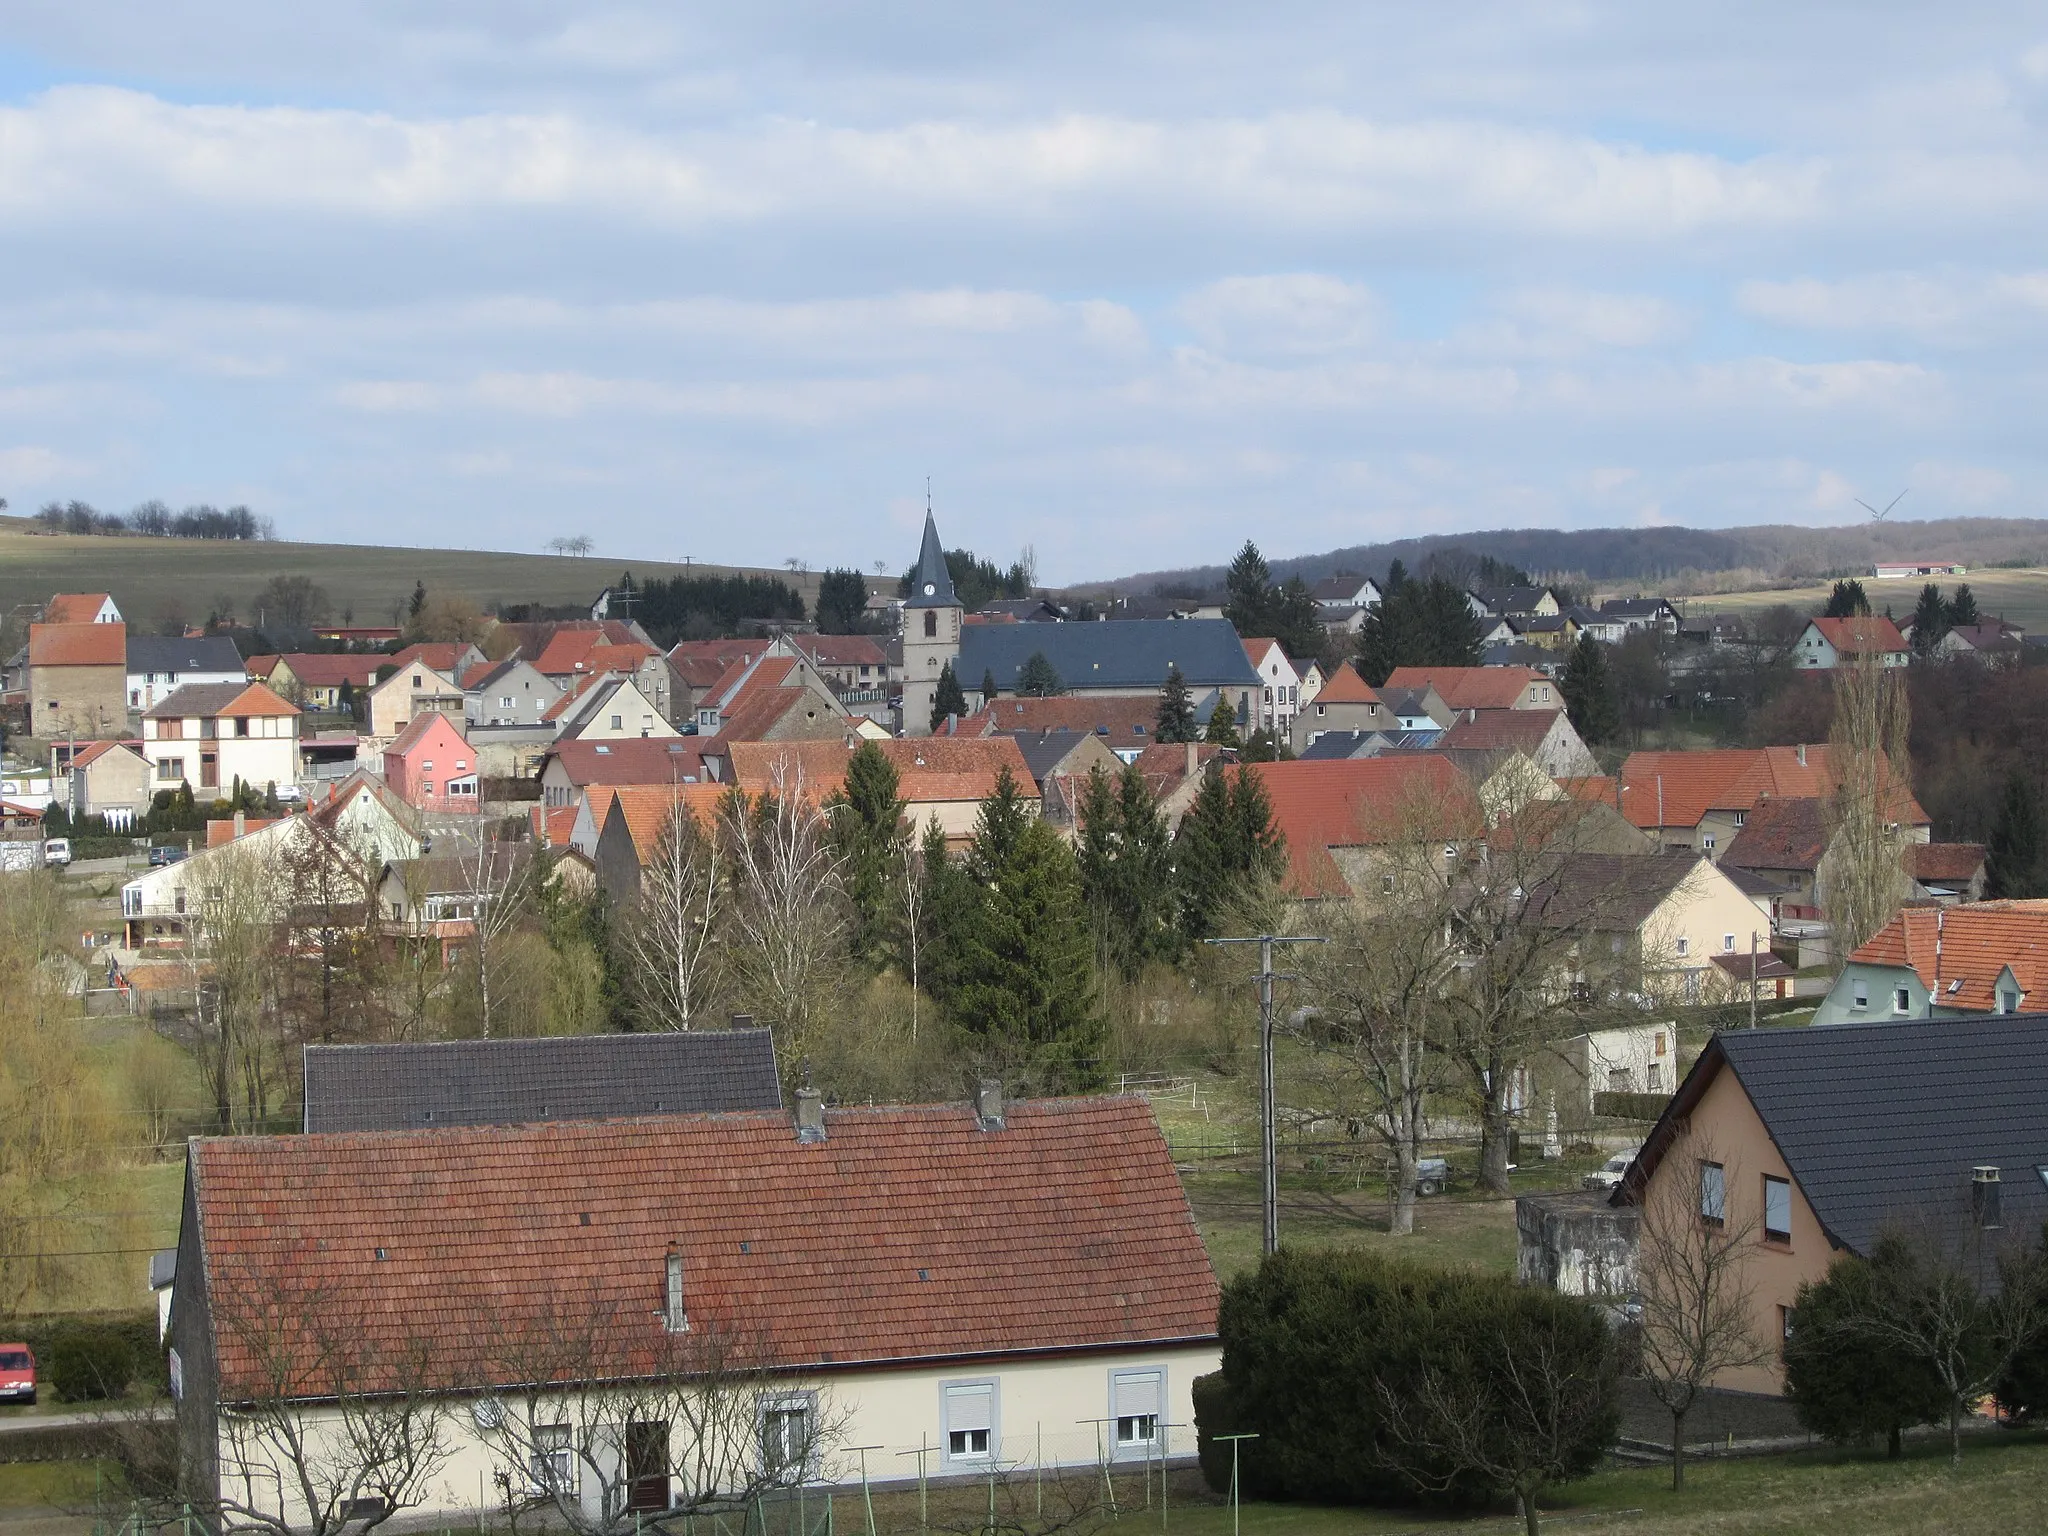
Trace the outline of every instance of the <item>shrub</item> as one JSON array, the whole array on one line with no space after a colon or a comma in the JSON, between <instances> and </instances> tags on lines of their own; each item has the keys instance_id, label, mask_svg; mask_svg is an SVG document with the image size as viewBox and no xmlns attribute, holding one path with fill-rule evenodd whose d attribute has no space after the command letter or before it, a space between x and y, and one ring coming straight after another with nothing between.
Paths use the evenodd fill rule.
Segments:
<instances>
[{"instance_id":1,"label":"shrub","mask_svg":"<svg viewBox=\"0 0 2048 1536\"><path fill-rule=\"evenodd\" d=\"M1892 1456L1900 1454L1902 1428L1940 1420L1948 1402L1940 1381L1927 1364L1901 1357L1897 1351L1875 1347L1856 1324L1876 1309L1876 1278L1868 1259L1845 1254L1834 1261L1823 1279L1801 1285L1794 1306L1795 1327L1785 1344L1786 1390L1793 1397L1800 1422L1812 1433L1840 1444L1861 1444L1882 1435Z\"/></svg>"},{"instance_id":2,"label":"shrub","mask_svg":"<svg viewBox=\"0 0 2048 1536\"><path fill-rule=\"evenodd\" d=\"M51 1384L62 1399L73 1402L117 1398L124 1394L135 1372L135 1354L127 1338L114 1328L95 1325L77 1325L58 1332L47 1366Z\"/></svg>"},{"instance_id":3,"label":"shrub","mask_svg":"<svg viewBox=\"0 0 2048 1536\"><path fill-rule=\"evenodd\" d=\"M1196 1400L1198 1443L1205 1473L1219 1492L1228 1487L1229 1449L1217 1443L1219 1434L1256 1433L1261 1438L1240 1444L1241 1491L1248 1496L1340 1503L1409 1503L1421 1497L1468 1505L1514 1491L1497 1457L1486 1467L1437 1443L1423 1419L1406 1411L1426 1381L1438 1407L1459 1403L1473 1421L1500 1419L1496 1439L1533 1468L1514 1477L1532 1487L1593 1471L1619 1430L1615 1341L1599 1315L1582 1301L1517 1286L1507 1278L1426 1270L1365 1253L1285 1250L1226 1287L1220 1316L1223 1370L1200 1383ZM1535 1393L1532 1429L1500 1390L1504 1359L1512 1353L1531 1363L1540 1355L1556 1378ZM1524 1371L1525 1386L1541 1372Z\"/></svg>"}]
</instances>

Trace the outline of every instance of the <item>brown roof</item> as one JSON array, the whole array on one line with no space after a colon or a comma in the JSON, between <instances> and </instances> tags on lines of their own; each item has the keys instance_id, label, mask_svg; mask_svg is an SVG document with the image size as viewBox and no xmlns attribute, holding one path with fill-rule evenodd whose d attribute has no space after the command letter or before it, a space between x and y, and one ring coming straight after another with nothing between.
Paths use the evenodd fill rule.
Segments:
<instances>
[{"instance_id":1,"label":"brown roof","mask_svg":"<svg viewBox=\"0 0 2048 1536\"><path fill-rule=\"evenodd\" d=\"M1403 753L1365 759L1271 762L1248 765L1238 771L1257 775L1272 805L1274 824L1286 839L1289 867L1285 882L1289 894L1302 897L1333 897L1350 892L1328 849L1381 843L1401 833L1413 817L1445 811L1458 820L1473 810L1468 782L1444 757L1425 753Z\"/></svg>"},{"instance_id":2,"label":"brown roof","mask_svg":"<svg viewBox=\"0 0 2048 1536\"><path fill-rule=\"evenodd\" d=\"M253 1272L265 1293L318 1292L369 1331L367 1359L393 1357L380 1346L425 1339L447 1385L502 1384L492 1352L598 1312L621 1319L598 1370L631 1375L661 1348L665 1254L678 1245L692 1326L748 1335L774 1366L840 1368L875 1361L946 1360L1213 1339L1219 1287L1151 1108L1135 1097L1015 1103L1003 1129L986 1132L963 1104L830 1110L825 1141L799 1144L786 1115L766 1112L379 1133L199 1139L189 1154L199 1236L216 1312L231 1277ZM257 1374L247 1344L220 1330L221 1395L232 1402Z\"/></svg>"},{"instance_id":3,"label":"brown roof","mask_svg":"<svg viewBox=\"0 0 2048 1536\"><path fill-rule=\"evenodd\" d=\"M1986 862L1986 846L1972 843L1929 843L1907 843L1903 861L1906 872L1916 881L1969 882L1982 870Z\"/></svg>"},{"instance_id":4,"label":"brown roof","mask_svg":"<svg viewBox=\"0 0 2048 1536\"><path fill-rule=\"evenodd\" d=\"M1695 827L1708 811L1750 811L1766 796L1788 798L1826 796L1836 787L1828 745L1818 745L1688 751L1640 751L1629 754L1622 767L1621 809L1637 827ZM1891 818L1911 827L1929 824L1929 816L1902 786L1894 794Z\"/></svg>"},{"instance_id":5,"label":"brown roof","mask_svg":"<svg viewBox=\"0 0 2048 1536\"><path fill-rule=\"evenodd\" d=\"M1019 787L1028 795L1035 781L1014 737L1003 735L987 738L913 738L874 742L875 747L896 767L899 778L898 797L909 804L987 799L995 790L1001 768L1007 766ZM777 743L735 742L729 746L733 782L751 795L772 790L779 770L785 780L800 768L807 796L823 799L837 790L844 781L847 761L860 743L834 740Z\"/></svg>"},{"instance_id":6,"label":"brown roof","mask_svg":"<svg viewBox=\"0 0 2048 1536\"><path fill-rule=\"evenodd\" d=\"M471 648L466 642L426 642L409 645L393 655L380 659L380 664L388 663L401 671L416 659L432 670L451 677L462 658Z\"/></svg>"},{"instance_id":7,"label":"brown roof","mask_svg":"<svg viewBox=\"0 0 2048 1536\"><path fill-rule=\"evenodd\" d=\"M1451 708L1511 708L1531 682L1548 682L1542 673L1528 667L1466 667L1406 666L1396 668L1386 681L1389 688L1423 688L1431 685Z\"/></svg>"},{"instance_id":8,"label":"brown roof","mask_svg":"<svg viewBox=\"0 0 2048 1536\"><path fill-rule=\"evenodd\" d=\"M1720 864L1739 868L1812 871L1817 867L1826 845L1824 802L1816 797L1764 797L1748 812L1743 825L1723 852Z\"/></svg>"},{"instance_id":9,"label":"brown roof","mask_svg":"<svg viewBox=\"0 0 2048 1536\"><path fill-rule=\"evenodd\" d=\"M701 738L652 739L633 738L607 741L565 740L552 745L545 757L559 763L574 785L669 784L704 775Z\"/></svg>"},{"instance_id":10,"label":"brown roof","mask_svg":"<svg viewBox=\"0 0 2048 1536\"><path fill-rule=\"evenodd\" d=\"M1461 711L1437 743L1445 749L1470 749L1484 752L1517 750L1534 754L1555 725L1561 710L1523 710L1503 708L1468 708Z\"/></svg>"},{"instance_id":11,"label":"brown roof","mask_svg":"<svg viewBox=\"0 0 2048 1536\"><path fill-rule=\"evenodd\" d=\"M233 818L219 818L209 819L206 824L206 845L210 849L229 844L236 840L238 836L246 836L287 818L283 817L262 818L244 816L239 834Z\"/></svg>"},{"instance_id":12,"label":"brown roof","mask_svg":"<svg viewBox=\"0 0 2048 1536\"><path fill-rule=\"evenodd\" d=\"M141 758L140 744L134 741L100 740L80 748L70 760L71 768L82 769L91 765L112 752L124 749Z\"/></svg>"},{"instance_id":13,"label":"brown roof","mask_svg":"<svg viewBox=\"0 0 2048 1536\"><path fill-rule=\"evenodd\" d=\"M145 712L145 718L287 717L301 714L298 709L261 682L218 684L189 684L179 688Z\"/></svg>"},{"instance_id":14,"label":"brown roof","mask_svg":"<svg viewBox=\"0 0 2048 1536\"><path fill-rule=\"evenodd\" d=\"M1767 948L1761 948L1753 957L1748 951L1734 954L1716 953L1711 957L1713 962L1737 981L1746 982L1753 978L1759 981L1774 981L1796 975L1794 969Z\"/></svg>"},{"instance_id":15,"label":"brown roof","mask_svg":"<svg viewBox=\"0 0 2048 1536\"><path fill-rule=\"evenodd\" d=\"M1367 703L1380 702L1380 695L1367 684L1349 661L1340 664L1314 696L1312 703Z\"/></svg>"},{"instance_id":16,"label":"brown roof","mask_svg":"<svg viewBox=\"0 0 2048 1536\"><path fill-rule=\"evenodd\" d=\"M1996 1007L1995 986L2001 971L2010 966L2024 998L2035 996L2048 981L2048 899L1979 902L1951 907L1927 906L1905 908L1850 957L1855 963L1912 968L1941 1006L1987 1011Z\"/></svg>"},{"instance_id":17,"label":"brown roof","mask_svg":"<svg viewBox=\"0 0 2048 1536\"><path fill-rule=\"evenodd\" d=\"M959 736L989 735L995 732L1096 732L1113 749L1139 749L1154 742L1158 710L1158 695L1154 693L1136 696L1104 696L1072 695L1047 698L1004 696L959 723ZM963 686L979 687L980 679L961 679Z\"/></svg>"},{"instance_id":18,"label":"brown roof","mask_svg":"<svg viewBox=\"0 0 2048 1536\"><path fill-rule=\"evenodd\" d=\"M382 655L349 654L290 653L267 659L273 667L281 661L301 684L308 687L340 687L344 682L358 688L374 685L379 666L390 663L393 659ZM252 675L268 677L270 668L258 670L257 659L252 657L248 665Z\"/></svg>"},{"instance_id":19,"label":"brown roof","mask_svg":"<svg viewBox=\"0 0 2048 1536\"><path fill-rule=\"evenodd\" d=\"M89 624L95 622L96 616L111 599L108 593L66 593L53 595L44 607L42 622L49 624Z\"/></svg>"},{"instance_id":20,"label":"brown roof","mask_svg":"<svg viewBox=\"0 0 2048 1536\"><path fill-rule=\"evenodd\" d=\"M127 645L125 623L38 623L30 625L29 662L30 667L77 666L111 666L125 670Z\"/></svg>"}]
</instances>

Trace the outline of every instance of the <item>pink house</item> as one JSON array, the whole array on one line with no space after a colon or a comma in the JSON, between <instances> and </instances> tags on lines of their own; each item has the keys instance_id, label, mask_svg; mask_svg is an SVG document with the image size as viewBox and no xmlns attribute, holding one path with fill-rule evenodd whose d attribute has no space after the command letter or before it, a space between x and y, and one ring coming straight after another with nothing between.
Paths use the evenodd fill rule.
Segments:
<instances>
[{"instance_id":1,"label":"pink house","mask_svg":"<svg viewBox=\"0 0 2048 1536\"><path fill-rule=\"evenodd\" d=\"M425 812L476 812L479 808L477 761L473 750L447 715L431 711L418 714L384 752L384 774L387 787L407 803Z\"/></svg>"}]
</instances>

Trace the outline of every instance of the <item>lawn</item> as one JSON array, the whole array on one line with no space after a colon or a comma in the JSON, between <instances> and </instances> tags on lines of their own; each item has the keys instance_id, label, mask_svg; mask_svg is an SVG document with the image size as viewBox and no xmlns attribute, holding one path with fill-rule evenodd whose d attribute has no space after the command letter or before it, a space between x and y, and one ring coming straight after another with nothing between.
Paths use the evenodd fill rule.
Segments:
<instances>
[{"instance_id":1,"label":"lawn","mask_svg":"<svg viewBox=\"0 0 2048 1536\"><path fill-rule=\"evenodd\" d=\"M2048 631L2048 568L2007 569L1975 569L1963 578L1941 578L1938 584L1949 597L1959 582L1968 582L1983 617L2003 616L2033 633ZM1682 600L1686 613L1699 616L1715 613L1752 613L1784 603L1802 612L1817 611L1826 604L1832 581L1804 587L1694 596ZM1875 612L1883 613L1888 606L1896 618L1903 619L1912 614L1922 581L1879 581L1862 576L1863 586Z\"/></svg>"},{"instance_id":2,"label":"lawn","mask_svg":"<svg viewBox=\"0 0 2048 1536\"><path fill-rule=\"evenodd\" d=\"M0 531L0 616L24 605L39 605L56 591L108 591L131 625L152 631L164 604L173 599L192 622L202 621L223 594L247 618L251 599L274 575L308 575L326 591L335 621L352 609L355 623L370 625L391 623L394 604L404 604L420 580L433 592L462 594L480 603L586 603L629 567L638 579L683 574L685 566L654 560L288 542L249 542L27 534L13 518ZM808 604L815 596L815 577L769 572L797 584ZM696 565L691 574L727 574L729 567Z\"/></svg>"}]
</instances>

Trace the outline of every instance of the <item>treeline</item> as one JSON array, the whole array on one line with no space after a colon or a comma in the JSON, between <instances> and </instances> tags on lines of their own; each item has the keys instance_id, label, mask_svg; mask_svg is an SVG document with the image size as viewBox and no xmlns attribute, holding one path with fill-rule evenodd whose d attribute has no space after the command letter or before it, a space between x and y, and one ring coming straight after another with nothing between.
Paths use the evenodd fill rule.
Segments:
<instances>
[{"instance_id":1,"label":"treeline","mask_svg":"<svg viewBox=\"0 0 2048 1536\"><path fill-rule=\"evenodd\" d=\"M724 576L653 578L637 588L632 614L664 649L682 640L716 638L740 634L748 623L803 622L807 609L800 593L780 578L739 574Z\"/></svg>"},{"instance_id":2,"label":"treeline","mask_svg":"<svg viewBox=\"0 0 2048 1536\"><path fill-rule=\"evenodd\" d=\"M233 541L250 541L274 538L274 527L269 519L256 517L248 507L239 505L223 509L200 503L175 512L163 501L149 500L125 514L100 511L84 501L50 502L37 511L33 520L52 532L89 535L128 535Z\"/></svg>"},{"instance_id":3,"label":"treeline","mask_svg":"<svg viewBox=\"0 0 2048 1536\"><path fill-rule=\"evenodd\" d=\"M1024 599L1030 596L1036 583L1035 562L1028 548L1005 569L965 548L946 551L948 571L954 585L957 598L965 610L971 612L996 601ZM914 566L902 574L898 584L898 596L905 598L912 596Z\"/></svg>"}]
</instances>

